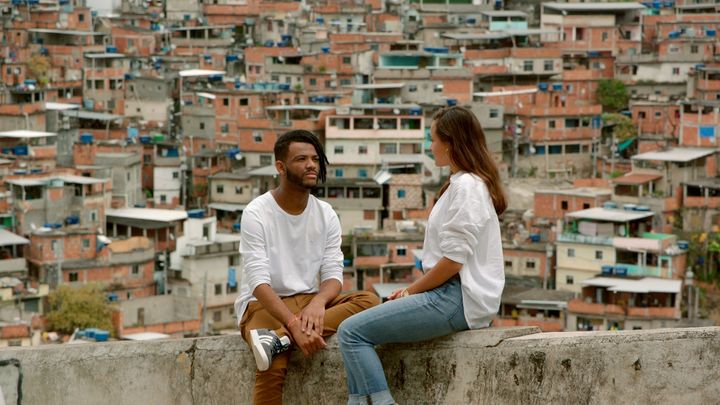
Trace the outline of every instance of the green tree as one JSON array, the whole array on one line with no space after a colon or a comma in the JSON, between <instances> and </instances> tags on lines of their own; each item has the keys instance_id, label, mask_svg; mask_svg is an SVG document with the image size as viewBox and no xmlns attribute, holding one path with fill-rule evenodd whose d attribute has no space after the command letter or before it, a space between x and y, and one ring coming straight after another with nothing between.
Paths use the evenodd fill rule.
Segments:
<instances>
[{"instance_id":1,"label":"green tree","mask_svg":"<svg viewBox=\"0 0 720 405\"><path fill-rule=\"evenodd\" d=\"M614 113L607 113L602 115L603 126L612 127L613 132L616 139L619 142L629 139L637 135L637 129L630 118L622 114Z\"/></svg>"},{"instance_id":2,"label":"green tree","mask_svg":"<svg viewBox=\"0 0 720 405\"><path fill-rule=\"evenodd\" d=\"M37 80L40 85L46 85L49 81L47 74L51 67L50 59L45 56L38 54L33 54L28 62L28 69L30 77Z\"/></svg>"},{"instance_id":3,"label":"green tree","mask_svg":"<svg viewBox=\"0 0 720 405\"><path fill-rule=\"evenodd\" d=\"M88 284L81 287L74 287L62 285L49 295L50 311L47 315L48 326L50 330L71 334L75 328L98 328L112 331L112 312L101 286L94 284Z\"/></svg>"},{"instance_id":4,"label":"green tree","mask_svg":"<svg viewBox=\"0 0 720 405\"><path fill-rule=\"evenodd\" d=\"M617 111L628 106L628 98L627 89L622 81L614 79L609 80L603 80L599 81L597 92L597 102L603 106L604 110L611 111Z\"/></svg>"}]
</instances>

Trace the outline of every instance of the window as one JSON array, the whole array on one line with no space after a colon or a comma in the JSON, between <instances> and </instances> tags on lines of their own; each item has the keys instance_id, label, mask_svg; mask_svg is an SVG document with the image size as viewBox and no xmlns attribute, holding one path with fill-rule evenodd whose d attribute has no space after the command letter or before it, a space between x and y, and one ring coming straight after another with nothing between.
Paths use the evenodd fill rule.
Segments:
<instances>
[{"instance_id":1,"label":"window","mask_svg":"<svg viewBox=\"0 0 720 405\"><path fill-rule=\"evenodd\" d=\"M405 246L397 246L396 249L396 256L406 256L407 254L407 247Z\"/></svg>"},{"instance_id":2,"label":"window","mask_svg":"<svg viewBox=\"0 0 720 405\"><path fill-rule=\"evenodd\" d=\"M562 145L549 145L549 154L561 154L562 152Z\"/></svg>"},{"instance_id":3,"label":"window","mask_svg":"<svg viewBox=\"0 0 720 405\"><path fill-rule=\"evenodd\" d=\"M221 125L221 131L224 135L225 134L229 132L229 124L226 123Z\"/></svg>"},{"instance_id":4,"label":"window","mask_svg":"<svg viewBox=\"0 0 720 405\"><path fill-rule=\"evenodd\" d=\"M222 318L222 312L220 311L214 311L213 314L213 322L221 322Z\"/></svg>"},{"instance_id":5,"label":"window","mask_svg":"<svg viewBox=\"0 0 720 405\"><path fill-rule=\"evenodd\" d=\"M530 60L525 60L527 61L523 61L523 71L526 72L532 72L534 68L534 61Z\"/></svg>"},{"instance_id":6,"label":"window","mask_svg":"<svg viewBox=\"0 0 720 405\"><path fill-rule=\"evenodd\" d=\"M495 109L490 109L489 112L489 118L498 118L500 114L499 110Z\"/></svg>"},{"instance_id":7,"label":"window","mask_svg":"<svg viewBox=\"0 0 720 405\"><path fill-rule=\"evenodd\" d=\"M444 86L442 84L438 84L434 86L433 91L435 93L441 93L443 89Z\"/></svg>"},{"instance_id":8,"label":"window","mask_svg":"<svg viewBox=\"0 0 720 405\"><path fill-rule=\"evenodd\" d=\"M565 154L576 154L580 153L580 149L581 149L579 144L567 144L569 145L565 145Z\"/></svg>"},{"instance_id":9,"label":"window","mask_svg":"<svg viewBox=\"0 0 720 405\"><path fill-rule=\"evenodd\" d=\"M529 269L534 269L536 264L534 260L527 260L526 263L526 268Z\"/></svg>"},{"instance_id":10,"label":"window","mask_svg":"<svg viewBox=\"0 0 720 405\"><path fill-rule=\"evenodd\" d=\"M262 132L256 131L254 131L253 134L253 139L255 143L262 143L263 139Z\"/></svg>"},{"instance_id":11,"label":"window","mask_svg":"<svg viewBox=\"0 0 720 405\"><path fill-rule=\"evenodd\" d=\"M167 198L165 194L161 194L160 196L160 200L161 204L165 204L167 202Z\"/></svg>"},{"instance_id":12,"label":"window","mask_svg":"<svg viewBox=\"0 0 720 405\"><path fill-rule=\"evenodd\" d=\"M658 118L660 118L662 116L662 112L660 111L656 111L655 113L655 117Z\"/></svg>"},{"instance_id":13,"label":"window","mask_svg":"<svg viewBox=\"0 0 720 405\"><path fill-rule=\"evenodd\" d=\"M58 246L58 241L56 240L52 240L51 243L51 249L53 252L57 252Z\"/></svg>"},{"instance_id":14,"label":"window","mask_svg":"<svg viewBox=\"0 0 720 405\"><path fill-rule=\"evenodd\" d=\"M567 256L570 257L575 257L575 249L573 248L568 248L567 251Z\"/></svg>"},{"instance_id":15,"label":"window","mask_svg":"<svg viewBox=\"0 0 720 405\"><path fill-rule=\"evenodd\" d=\"M556 128L556 121L554 120L549 120L548 123L549 128Z\"/></svg>"},{"instance_id":16,"label":"window","mask_svg":"<svg viewBox=\"0 0 720 405\"><path fill-rule=\"evenodd\" d=\"M376 216L376 214L374 210L364 210L363 213L363 219L366 220L375 220Z\"/></svg>"},{"instance_id":17,"label":"window","mask_svg":"<svg viewBox=\"0 0 720 405\"><path fill-rule=\"evenodd\" d=\"M544 63L544 71L552 71L553 69L554 64L552 60L545 60Z\"/></svg>"},{"instance_id":18,"label":"window","mask_svg":"<svg viewBox=\"0 0 720 405\"><path fill-rule=\"evenodd\" d=\"M172 174L172 178L174 179L178 179L179 177L179 172L173 172Z\"/></svg>"},{"instance_id":19,"label":"window","mask_svg":"<svg viewBox=\"0 0 720 405\"><path fill-rule=\"evenodd\" d=\"M127 175L126 175L128 183L131 179L131 173L129 172L127 172Z\"/></svg>"},{"instance_id":20,"label":"window","mask_svg":"<svg viewBox=\"0 0 720 405\"><path fill-rule=\"evenodd\" d=\"M578 119L572 118L569 118L565 119L565 127L568 128L575 128L579 127L580 123L580 120Z\"/></svg>"},{"instance_id":21,"label":"window","mask_svg":"<svg viewBox=\"0 0 720 405\"><path fill-rule=\"evenodd\" d=\"M204 130L205 128L205 124L204 122L200 122L199 124L199 128L200 130Z\"/></svg>"},{"instance_id":22,"label":"window","mask_svg":"<svg viewBox=\"0 0 720 405\"><path fill-rule=\"evenodd\" d=\"M371 187L367 187L362 189L362 198L376 199L381 197L381 189L379 188Z\"/></svg>"},{"instance_id":23,"label":"window","mask_svg":"<svg viewBox=\"0 0 720 405\"><path fill-rule=\"evenodd\" d=\"M317 85L317 80L315 78L311 78L309 79L309 83L312 87L313 86Z\"/></svg>"},{"instance_id":24,"label":"window","mask_svg":"<svg viewBox=\"0 0 720 405\"><path fill-rule=\"evenodd\" d=\"M351 64L352 60L353 59L349 56L344 56L342 59L343 64Z\"/></svg>"},{"instance_id":25,"label":"window","mask_svg":"<svg viewBox=\"0 0 720 405\"><path fill-rule=\"evenodd\" d=\"M225 97L224 99L223 97L223 106L229 106L229 98Z\"/></svg>"},{"instance_id":26,"label":"window","mask_svg":"<svg viewBox=\"0 0 720 405\"><path fill-rule=\"evenodd\" d=\"M335 177L336 177L340 178L344 176L344 170L341 168L337 168L339 169L335 169Z\"/></svg>"},{"instance_id":27,"label":"window","mask_svg":"<svg viewBox=\"0 0 720 405\"><path fill-rule=\"evenodd\" d=\"M604 33L603 31L601 35L602 41L607 41L609 36L608 32L605 31Z\"/></svg>"},{"instance_id":28,"label":"window","mask_svg":"<svg viewBox=\"0 0 720 405\"><path fill-rule=\"evenodd\" d=\"M383 154L397 154L397 144L395 143L380 143L380 153Z\"/></svg>"},{"instance_id":29,"label":"window","mask_svg":"<svg viewBox=\"0 0 720 405\"><path fill-rule=\"evenodd\" d=\"M243 194L243 187L241 186L235 186L235 193L238 194Z\"/></svg>"},{"instance_id":30,"label":"window","mask_svg":"<svg viewBox=\"0 0 720 405\"><path fill-rule=\"evenodd\" d=\"M358 170L358 177L361 178L367 178L368 176L367 169L361 169L363 168L359 169Z\"/></svg>"},{"instance_id":31,"label":"window","mask_svg":"<svg viewBox=\"0 0 720 405\"><path fill-rule=\"evenodd\" d=\"M271 165L272 163L272 155L261 155L260 158L260 165L265 166Z\"/></svg>"},{"instance_id":32,"label":"window","mask_svg":"<svg viewBox=\"0 0 720 405\"><path fill-rule=\"evenodd\" d=\"M90 240L88 239L83 239L82 242L83 249L88 249L90 246Z\"/></svg>"},{"instance_id":33,"label":"window","mask_svg":"<svg viewBox=\"0 0 720 405\"><path fill-rule=\"evenodd\" d=\"M9 339L8 342L8 347L21 347L22 345L22 340L20 339Z\"/></svg>"},{"instance_id":34,"label":"window","mask_svg":"<svg viewBox=\"0 0 720 405\"><path fill-rule=\"evenodd\" d=\"M334 153L337 154L343 154L344 150L344 147L341 145L338 145L334 146Z\"/></svg>"},{"instance_id":35,"label":"window","mask_svg":"<svg viewBox=\"0 0 720 405\"><path fill-rule=\"evenodd\" d=\"M603 252L601 251L595 251L595 258L599 260L602 259L603 259Z\"/></svg>"},{"instance_id":36,"label":"window","mask_svg":"<svg viewBox=\"0 0 720 405\"><path fill-rule=\"evenodd\" d=\"M327 80L324 82L324 86L325 88L329 88L334 87L333 82L332 80Z\"/></svg>"},{"instance_id":37,"label":"window","mask_svg":"<svg viewBox=\"0 0 720 405\"><path fill-rule=\"evenodd\" d=\"M359 145L358 148L358 154L367 154L368 152L367 145Z\"/></svg>"},{"instance_id":38,"label":"window","mask_svg":"<svg viewBox=\"0 0 720 405\"><path fill-rule=\"evenodd\" d=\"M279 82L279 75L271 75L271 81L274 82Z\"/></svg>"},{"instance_id":39,"label":"window","mask_svg":"<svg viewBox=\"0 0 720 405\"><path fill-rule=\"evenodd\" d=\"M568 201L564 200L562 201L561 202L561 209L563 210L567 210L568 208Z\"/></svg>"},{"instance_id":40,"label":"window","mask_svg":"<svg viewBox=\"0 0 720 405\"><path fill-rule=\"evenodd\" d=\"M574 277L570 275L567 275L566 278L566 284L569 285L573 285L574 283Z\"/></svg>"},{"instance_id":41,"label":"window","mask_svg":"<svg viewBox=\"0 0 720 405\"><path fill-rule=\"evenodd\" d=\"M646 117L646 112L644 111L639 111L638 114L638 118L641 119L645 119Z\"/></svg>"},{"instance_id":42,"label":"window","mask_svg":"<svg viewBox=\"0 0 720 405\"><path fill-rule=\"evenodd\" d=\"M132 275L138 275L140 272L140 266L136 264L132 266Z\"/></svg>"},{"instance_id":43,"label":"window","mask_svg":"<svg viewBox=\"0 0 720 405\"><path fill-rule=\"evenodd\" d=\"M352 83L353 82L349 79L341 79L340 81L340 85L343 86L350 86Z\"/></svg>"},{"instance_id":44,"label":"window","mask_svg":"<svg viewBox=\"0 0 720 405\"><path fill-rule=\"evenodd\" d=\"M512 268L512 264L513 264L511 260L505 260L504 263L505 268Z\"/></svg>"},{"instance_id":45,"label":"window","mask_svg":"<svg viewBox=\"0 0 720 405\"><path fill-rule=\"evenodd\" d=\"M690 53L691 52L693 54L697 54L699 50L698 46L696 45L691 45Z\"/></svg>"},{"instance_id":46,"label":"window","mask_svg":"<svg viewBox=\"0 0 720 405\"><path fill-rule=\"evenodd\" d=\"M237 293L238 288L238 284L237 283L233 286L227 285L226 289L228 294L233 293Z\"/></svg>"},{"instance_id":47,"label":"window","mask_svg":"<svg viewBox=\"0 0 720 405\"><path fill-rule=\"evenodd\" d=\"M408 88L408 92L416 92L417 90L417 85L409 85Z\"/></svg>"},{"instance_id":48,"label":"window","mask_svg":"<svg viewBox=\"0 0 720 405\"><path fill-rule=\"evenodd\" d=\"M679 75L680 73L680 69L679 67L675 67L673 68L672 69L672 75Z\"/></svg>"},{"instance_id":49,"label":"window","mask_svg":"<svg viewBox=\"0 0 720 405\"><path fill-rule=\"evenodd\" d=\"M590 204L588 203L583 203L583 209L588 209L590 208Z\"/></svg>"},{"instance_id":50,"label":"window","mask_svg":"<svg viewBox=\"0 0 720 405\"><path fill-rule=\"evenodd\" d=\"M239 101L239 105L242 106L247 106L249 103L249 99L247 98L240 98Z\"/></svg>"},{"instance_id":51,"label":"window","mask_svg":"<svg viewBox=\"0 0 720 405\"><path fill-rule=\"evenodd\" d=\"M70 272L69 275L69 281L72 282L77 282L79 278L77 272Z\"/></svg>"},{"instance_id":52,"label":"window","mask_svg":"<svg viewBox=\"0 0 720 405\"><path fill-rule=\"evenodd\" d=\"M96 222L97 220L97 210L92 210L94 211L90 211L90 221L92 222Z\"/></svg>"},{"instance_id":53,"label":"window","mask_svg":"<svg viewBox=\"0 0 720 405\"><path fill-rule=\"evenodd\" d=\"M397 191L397 198L401 199L406 197L406 191L404 189L400 189L398 190Z\"/></svg>"},{"instance_id":54,"label":"window","mask_svg":"<svg viewBox=\"0 0 720 405\"><path fill-rule=\"evenodd\" d=\"M215 295L221 295L222 293L222 284L215 284L214 287L214 291Z\"/></svg>"}]
</instances>

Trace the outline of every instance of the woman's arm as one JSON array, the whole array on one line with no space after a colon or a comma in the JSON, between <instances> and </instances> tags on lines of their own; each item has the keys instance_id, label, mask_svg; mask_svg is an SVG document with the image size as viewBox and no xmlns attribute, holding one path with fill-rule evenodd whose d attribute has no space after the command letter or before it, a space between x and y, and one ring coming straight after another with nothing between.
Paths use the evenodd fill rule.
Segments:
<instances>
[{"instance_id":1,"label":"woman's arm","mask_svg":"<svg viewBox=\"0 0 720 405\"><path fill-rule=\"evenodd\" d=\"M430 290L441 285L459 272L463 265L445 257L442 257L435 266L405 289L410 294L416 294ZM387 299L391 300L395 299L401 296L403 290L401 289L393 292Z\"/></svg>"}]
</instances>

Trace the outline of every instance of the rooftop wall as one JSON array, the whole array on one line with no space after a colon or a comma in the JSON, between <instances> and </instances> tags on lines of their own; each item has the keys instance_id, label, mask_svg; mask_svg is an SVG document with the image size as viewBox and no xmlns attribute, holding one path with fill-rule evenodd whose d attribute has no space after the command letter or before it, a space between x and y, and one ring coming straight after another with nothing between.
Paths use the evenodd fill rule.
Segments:
<instances>
[{"instance_id":1,"label":"rooftop wall","mask_svg":"<svg viewBox=\"0 0 720 405\"><path fill-rule=\"evenodd\" d=\"M422 344L389 345L380 349L392 392L399 403L578 404L645 403L715 403L720 396L720 368L720 328L668 329L645 331L539 333L532 327L470 331ZM254 370L252 354L238 335L218 337L150 342L120 342L0 350L0 384L8 404L15 404L20 394L23 404L116 404L139 403L166 404L250 404ZM331 338L327 349L308 360L294 352L285 390L285 402L296 404L337 404L346 402L345 377L336 341Z\"/></svg>"}]
</instances>

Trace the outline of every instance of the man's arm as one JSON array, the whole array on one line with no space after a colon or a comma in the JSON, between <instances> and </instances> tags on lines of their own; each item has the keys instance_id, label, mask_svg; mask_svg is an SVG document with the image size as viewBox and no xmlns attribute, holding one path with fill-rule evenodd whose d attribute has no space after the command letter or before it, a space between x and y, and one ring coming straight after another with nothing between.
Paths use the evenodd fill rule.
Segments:
<instances>
[{"instance_id":1,"label":"man's arm","mask_svg":"<svg viewBox=\"0 0 720 405\"><path fill-rule=\"evenodd\" d=\"M338 296L341 291L342 287L341 283L335 279L329 279L321 283L320 288L318 293L304 309L300 312L300 323L302 331L309 335L313 332L322 335L324 324L324 315L327 304Z\"/></svg>"}]
</instances>

